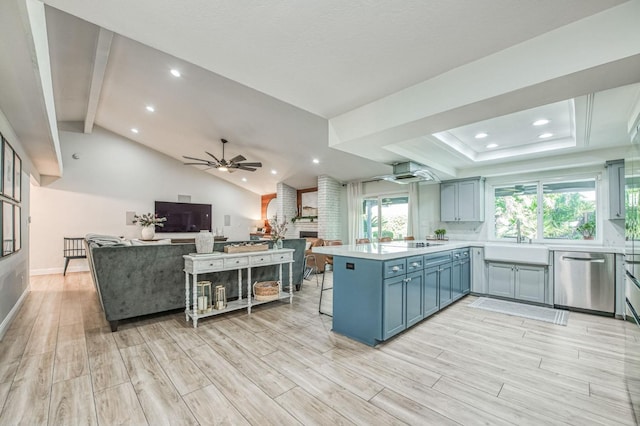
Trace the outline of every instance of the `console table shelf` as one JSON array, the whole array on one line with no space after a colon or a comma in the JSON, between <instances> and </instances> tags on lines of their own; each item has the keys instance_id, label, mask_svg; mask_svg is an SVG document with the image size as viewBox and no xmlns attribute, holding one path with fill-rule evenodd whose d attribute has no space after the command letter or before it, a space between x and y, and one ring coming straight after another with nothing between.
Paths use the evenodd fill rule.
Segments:
<instances>
[{"instance_id":1,"label":"console table shelf","mask_svg":"<svg viewBox=\"0 0 640 426\"><path fill-rule=\"evenodd\" d=\"M293 276L292 269L294 249L274 249L266 251L226 254L228 253L198 254L184 255L185 263L185 317L187 322L192 318L194 327L197 327L198 319L208 317L246 308L250 315L252 306L268 303L273 301L289 299L289 303L292 303L293 295ZM197 304L197 290L198 274L224 271L238 270L238 300L227 302L227 308L203 313L198 313L196 308ZM251 267L268 266L269 265L279 266L279 295L277 299L266 301L257 301L252 296ZM289 264L289 292L283 292L282 287L282 268L284 264ZM242 297L242 269L246 269L247 283L246 299Z\"/></svg>"}]
</instances>

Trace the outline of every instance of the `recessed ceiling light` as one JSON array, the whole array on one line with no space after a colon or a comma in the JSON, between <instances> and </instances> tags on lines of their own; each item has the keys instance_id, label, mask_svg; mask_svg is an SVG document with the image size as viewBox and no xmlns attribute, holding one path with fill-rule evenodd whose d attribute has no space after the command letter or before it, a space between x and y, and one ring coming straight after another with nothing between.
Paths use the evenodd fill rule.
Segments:
<instances>
[{"instance_id":1,"label":"recessed ceiling light","mask_svg":"<svg viewBox=\"0 0 640 426\"><path fill-rule=\"evenodd\" d=\"M242 180L242 182L247 182L247 178L244 177L240 180Z\"/></svg>"},{"instance_id":2,"label":"recessed ceiling light","mask_svg":"<svg viewBox=\"0 0 640 426\"><path fill-rule=\"evenodd\" d=\"M539 137L540 139L544 139L549 138L553 136L553 133L542 133L544 134L540 134Z\"/></svg>"},{"instance_id":3,"label":"recessed ceiling light","mask_svg":"<svg viewBox=\"0 0 640 426\"><path fill-rule=\"evenodd\" d=\"M319 159L315 158L311 161L315 164L319 164L320 160L319 162Z\"/></svg>"},{"instance_id":4,"label":"recessed ceiling light","mask_svg":"<svg viewBox=\"0 0 640 426\"><path fill-rule=\"evenodd\" d=\"M486 145L486 148L490 148L489 149L498 147L498 144L494 143L489 143L491 144Z\"/></svg>"},{"instance_id":5,"label":"recessed ceiling light","mask_svg":"<svg viewBox=\"0 0 640 426\"><path fill-rule=\"evenodd\" d=\"M482 139L487 137L488 135L488 134L484 132L480 132L481 133L477 133L475 136L476 139Z\"/></svg>"},{"instance_id":6,"label":"recessed ceiling light","mask_svg":"<svg viewBox=\"0 0 640 426\"><path fill-rule=\"evenodd\" d=\"M176 69L171 69L170 72L173 76L178 77L182 76L181 75L180 71Z\"/></svg>"},{"instance_id":7,"label":"recessed ceiling light","mask_svg":"<svg viewBox=\"0 0 640 426\"><path fill-rule=\"evenodd\" d=\"M273 169L271 170L271 174L276 175L277 173L277 171Z\"/></svg>"},{"instance_id":8,"label":"recessed ceiling light","mask_svg":"<svg viewBox=\"0 0 640 426\"><path fill-rule=\"evenodd\" d=\"M140 133L138 132L140 131L136 128L131 128L131 132L135 133L136 134Z\"/></svg>"},{"instance_id":9,"label":"recessed ceiling light","mask_svg":"<svg viewBox=\"0 0 640 426\"><path fill-rule=\"evenodd\" d=\"M155 112L155 108L151 105L147 105L146 108L147 111L151 112Z\"/></svg>"},{"instance_id":10,"label":"recessed ceiling light","mask_svg":"<svg viewBox=\"0 0 640 426\"><path fill-rule=\"evenodd\" d=\"M539 119L532 123L535 126L541 126L549 123L549 120L547 119Z\"/></svg>"}]
</instances>

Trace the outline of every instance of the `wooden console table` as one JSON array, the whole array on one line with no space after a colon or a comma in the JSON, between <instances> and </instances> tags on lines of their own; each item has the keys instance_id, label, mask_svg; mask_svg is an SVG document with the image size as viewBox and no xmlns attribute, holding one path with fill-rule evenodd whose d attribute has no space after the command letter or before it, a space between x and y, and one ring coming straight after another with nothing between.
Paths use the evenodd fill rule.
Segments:
<instances>
[{"instance_id":1,"label":"wooden console table","mask_svg":"<svg viewBox=\"0 0 640 426\"><path fill-rule=\"evenodd\" d=\"M185 313L186 321L193 319L194 328L196 328L198 319L246 308L250 315L252 306L270 302L252 300L251 268L260 266L279 265L279 295L277 300L289 298L289 304L293 299L293 257L294 249L278 249L265 251L229 254L224 253L206 254L194 254L184 255L185 263ZM197 304L197 290L198 274L225 271L238 269L238 300L228 302L225 309L218 310L214 309L210 312L204 313L198 313ZM289 264L289 292L283 292L282 287L282 269L284 264ZM247 269L247 297L243 300L242 293L242 269Z\"/></svg>"}]
</instances>

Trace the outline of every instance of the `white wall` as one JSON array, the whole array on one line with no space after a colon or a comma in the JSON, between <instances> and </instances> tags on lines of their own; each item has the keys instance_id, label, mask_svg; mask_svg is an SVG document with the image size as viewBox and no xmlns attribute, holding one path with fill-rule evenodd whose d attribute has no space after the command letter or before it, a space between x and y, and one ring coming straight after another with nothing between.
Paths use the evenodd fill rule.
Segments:
<instances>
[{"instance_id":1,"label":"white wall","mask_svg":"<svg viewBox=\"0 0 640 426\"><path fill-rule=\"evenodd\" d=\"M30 210L29 175L32 169L32 165L14 131L2 111L0 109L0 131L18 154L22 161L22 172L21 233L21 250L9 256L0 258L0 340L13 319L28 291L29 251L29 230L28 219Z\"/></svg>"},{"instance_id":2,"label":"white wall","mask_svg":"<svg viewBox=\"0 0 640 426\"><path fill-rule=\"evenodd\" d=\"M31 200L32 233L31 274L57 273L62 272L64 261L62 254L63 236L80 237L90 233L97 233L123 236L127 238L140 238L140 227L126 224L126 212L134 211L140 214L154 211L154 201L178 201L178 195L189 195L193 203L212 204L213 227L222 230L229 240L248 240L251 228L260 217L260 196L189 166L185 166L179 161L96 126L92 134L67 131L60 131L61 146L65 172L62 178L49 182L42 178L42 186L33 186ZM87 270L86 261L72 259L68 271ZM157 236L179 236L192 238L194 234L157 234ZM224 226L224 215L230 215L230 226ZM72 154L77 154L79 159L73 159Z\"/></svg>"}]
</instances>

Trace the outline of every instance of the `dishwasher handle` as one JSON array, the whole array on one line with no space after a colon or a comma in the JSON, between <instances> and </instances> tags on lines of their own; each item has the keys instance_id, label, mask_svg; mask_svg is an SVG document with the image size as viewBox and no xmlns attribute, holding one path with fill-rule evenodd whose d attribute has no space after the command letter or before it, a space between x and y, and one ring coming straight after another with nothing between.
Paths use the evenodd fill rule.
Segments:
<instances>
[{"instance_id":1,"label":"dishwasher handle","mask_svg":"<svg viewBox=\"0 0 640 426\"><path fill-rule=\"evenodd\" d=\"M579 261L593 263L605 263L605 259L603 258L584 258L568 256L562 256L561 258L562 260L573 261Z\"/></svg>"}]
</instances>

